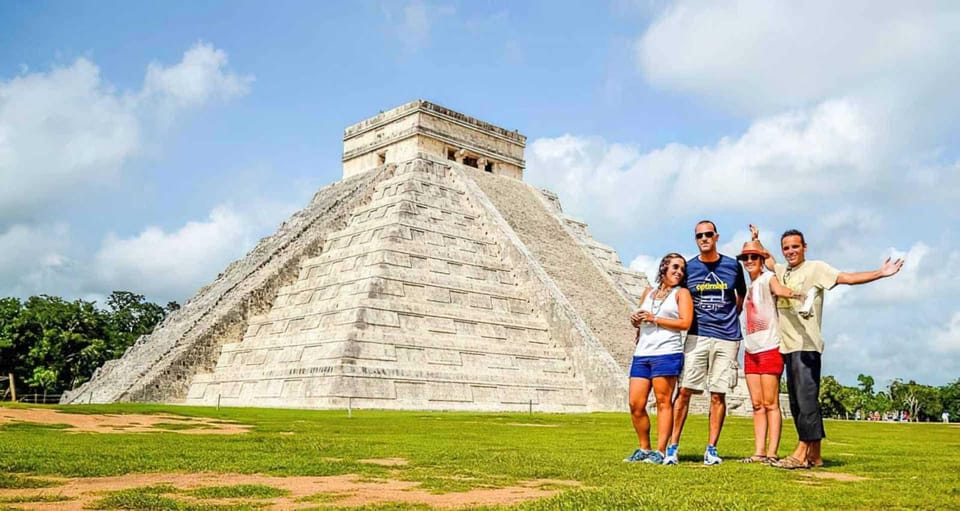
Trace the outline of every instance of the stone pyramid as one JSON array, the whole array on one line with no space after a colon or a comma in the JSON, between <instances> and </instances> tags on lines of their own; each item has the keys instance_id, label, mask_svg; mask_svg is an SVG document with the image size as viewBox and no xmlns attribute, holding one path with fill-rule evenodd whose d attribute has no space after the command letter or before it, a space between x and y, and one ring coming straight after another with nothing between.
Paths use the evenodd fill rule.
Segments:
<instances>
[{"instance_id":1,"label":"stone pyramid","mask_svg":"<svg viewBox=\"0 0 960 511\"><path fill-rule=\"evenodd\" d=\"M414 101L347 128L344 139L344 179L318 191L311 203L224 272L119 359L105 364L88 383L63 397L65 403L150 401L206 405L322 408L578 411L626 410L627 369L633 349L633 330L626 321L647 278L624 268L613 249L592 239L584 224L564 216L557 196L522 182L525 137L425 101Z\"/></svg>"}]
</instances>

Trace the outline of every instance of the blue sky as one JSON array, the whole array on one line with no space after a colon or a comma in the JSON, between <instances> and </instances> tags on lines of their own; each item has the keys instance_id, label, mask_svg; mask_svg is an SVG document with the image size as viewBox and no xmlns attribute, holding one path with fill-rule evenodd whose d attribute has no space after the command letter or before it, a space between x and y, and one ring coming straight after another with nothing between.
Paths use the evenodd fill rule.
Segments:
<instances>
[{"instance_id":1,"label":"blue sky","mask_svg":"<svg viewBox=\"0 0 960 511\"><path fill-rule=\"evenodd\" d=\"M567 213L588 222L595 237L615 247L626 264L645 271L668 250L693 254L692 225L702 217L718 221L723 249L732 254L747 237L747 223L758 223L768 246L777 247L776 234L793 226L808 233L810 258L824 259L845 271L873 269L888 255L907 256L904 272L882 284L831 291L825 315L825 371L850 384L861 371L883 380L898 376L941 385L960 376L960 307L952 299L960 279L952 270L960 261L956 199L960 178L959 131L960 8L951 3L845 2L674 2L615 0L608 3L397 1L385 2L21 2L0 4L0 296L47 294L100 300L113 289L137 290L155 301L184 300L306 202L316 189L339 178L343 127L414 98L427 99L527 135L527 181L558 192Z\"/></svg>"}]
</instances>

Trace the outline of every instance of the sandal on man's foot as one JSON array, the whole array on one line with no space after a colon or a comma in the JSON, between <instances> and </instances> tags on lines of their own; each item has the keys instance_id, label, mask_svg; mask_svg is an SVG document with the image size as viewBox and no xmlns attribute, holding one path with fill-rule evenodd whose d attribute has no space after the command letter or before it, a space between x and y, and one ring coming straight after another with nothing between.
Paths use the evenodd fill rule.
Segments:
<instances>
[{"instance_id":1,"label":"sandal on man's foot","mask_svg":"<svg viewBox=\"0 0 960 511\"><path fill-rule=\"evenodd\" d=\"M764 457L763 463L767 465L774 465L776 464L781 460L775 456L769 456L765 458Z\"/></svg>"},{"instance_id":2,"label":"sandal on man's foot","mask_svg":"<svg viewBox=\"0 0 960 511\"><path fill-rule=\"evenodd\" d=\"M819 468L824 466L824 463L822 459L816 462L808 460L808 465L812 468Z\"/></svg>"},{"instance_id":3,"label":"sandal on man's foot","mask_svg":"<svg viewBox=\"0 0 960 511\"><path fill-rule=\"evenodd\" d=\"M761 455L754 455L749 457L743 458L739 460L742 463L762 463L767 459Z\"/></svg>"},{"instance_id":4,"label":"sandal on man's foot","mask_svg":"<svg viewBox=\"0 0 960 511\"><path fill-rule=\"evenodd\" d=\"M791 470L798 469L810 469L810 464L804 461L799 460L792 456L788 456L781 459L776 463L772 466L779 468Z\"/></svg>"}]
</instances>

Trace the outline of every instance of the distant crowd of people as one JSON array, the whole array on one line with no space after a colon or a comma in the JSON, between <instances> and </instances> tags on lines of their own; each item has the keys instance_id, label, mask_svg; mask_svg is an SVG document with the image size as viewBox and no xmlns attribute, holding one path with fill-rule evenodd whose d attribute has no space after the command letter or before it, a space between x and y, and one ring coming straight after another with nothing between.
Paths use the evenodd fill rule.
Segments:
<instances>
[{"instance_id":1,"label":"distant crowd of people","mask_svg":"<svg viewBox=\"0 0 960 511\"><path fill-rule=\"evenodd\" d=\"M865 415L865 417L861 417L860 412L856 411L854 416L854 420L880 421L909 422L911 418L910 414L905 411L889 412L881 413L878 411L874 411ZM948 419L950 413L944 412ZM944 422L949 422L948 420L944 420Z\"/></svg>"},{"instance_id":2,"label":"distant crowd of people","mask_svg":"<svg viewBox=\"0 0 960 511\"><path fill-rule=\"evenodd\" d=\"M740 462L763 463L788 470L822 466L821 440L826 437L819 401L821 360L824 344L820 329L824 292L839 284L858 285L895 275L902 267L903 259L887 259L879 269L863 272L842 272L821 261L806 259L807 244L802 232L793 229L785 231L779 240L785 263L778 263L759 241L759 231L751 224L751 237L736 258L718 253L717 246L720 234L714 221L704 220L696 224L694 234L699 254L688 260L676 252L662 257L654 286L645 290L630 321L637 329L636 346L630 371L629 398L631 418L640 446L623 461L673 465L679 463L679 446L692 394L710 393L709 432L703 456L704 465L717 465L723 461L717 449L726 413L725 394L737 385L739 369L738 359L741 342L744 348L744 373L753 408L754 453ZM781 429L779 382L784 372L799 443L787 457L778 458ZM657 444L654 449L650 439L650 422L646 407L651 389L655 395L657 414ZM740 314L745 311L745 336L740 323Z\"/></svg>"}]
</instances>

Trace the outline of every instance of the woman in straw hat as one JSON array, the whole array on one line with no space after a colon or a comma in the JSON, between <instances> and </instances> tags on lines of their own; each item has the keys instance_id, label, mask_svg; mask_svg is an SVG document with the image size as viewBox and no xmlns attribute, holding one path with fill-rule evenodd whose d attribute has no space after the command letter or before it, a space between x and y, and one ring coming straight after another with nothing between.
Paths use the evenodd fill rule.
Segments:
<instances>
[{"instance_id":1,"label":"woman in straw hat","mask_svg":"<svg viewBox=\"0 0 960 511\"><path fill-rule=\"evenodd\" d=\"M775 297L800 298L804 297L782 285L772 272L764 272L764 261L771 256L759 241L756 226L749 225L754 238L744 244L738 258L742 263L751 280L744 304L746 327L744 341L744 373L753 408L755 442L754 455L740 460L747 463L758 462L772 463L776 461L781 431L781 413L779 405L779 382L784 369L784 362L779 350L780 338L778 331L778 320Z\"/></svg>"}]
</instances>

